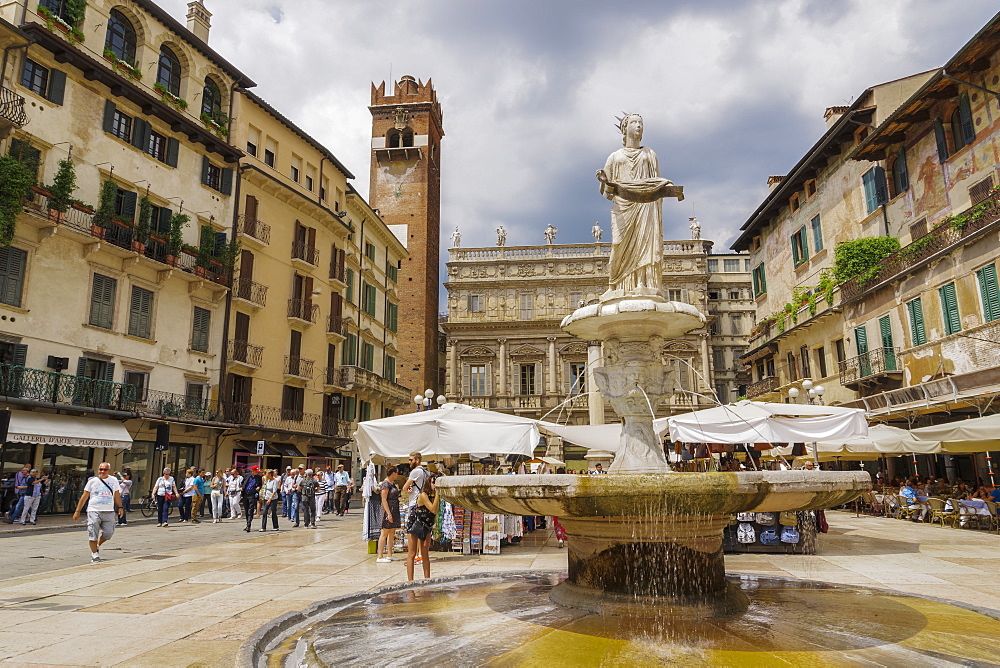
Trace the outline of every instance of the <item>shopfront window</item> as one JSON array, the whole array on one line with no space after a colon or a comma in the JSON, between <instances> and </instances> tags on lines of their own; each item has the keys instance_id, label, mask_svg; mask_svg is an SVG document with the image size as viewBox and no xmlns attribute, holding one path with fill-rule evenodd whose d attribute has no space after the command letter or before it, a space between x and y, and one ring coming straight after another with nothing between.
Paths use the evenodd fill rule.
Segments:
<instances>
[{"instance_id":1,"label":"shopfront window","mask_svg":"<svg viewBox=\"0 0 1000 668\"><path fill-rule=\"evenodd\" d=\"M151 485L152 481L159 477L159 471L156 475L152 475L151 455L153 451L154 443L147 441L134 441L131 448L123 452L122 468L129 468L132 474L133 486L133 496L137 499L144 495Z\"/></svg>"},{"instance_id":2,"label":"shopfront window","mask_svg":"<svg viewBox=\"0 0 1000 668\"><path fill-rule=\"evenodd\" d=\"M93 473L92 457L94 452L92 448L54 445L44 445L42 468L50 471L52 478L49 491L42 499L40 513L73 513L89 474Z\"/></svg>"},{"instance_id":3,"label":"shopfront window","mask_svg":"<svg viewBox=\"0 0 1000 668\"><path fill-rule=\"evenodd\" d=\"M195 465L195 445L184 445L170 444L166 453L166 463L162 466L169 466L172 471L172 475L176 480L183 479L186 469Z\"/></svg>"},{"instance_id":4,"label":"shopfront window","mask_svg":"<svg viewBox=\"0 0 1000 668\"><path fill-rule=\"evenodd\" d=\"M15 496L13 488L14 478L25 463L34 464L34 445L23 443L6 443L0 449L0 479L2 483L0 495L0 511L7 512L15 501Z\"/></svg>"}]
</instances>

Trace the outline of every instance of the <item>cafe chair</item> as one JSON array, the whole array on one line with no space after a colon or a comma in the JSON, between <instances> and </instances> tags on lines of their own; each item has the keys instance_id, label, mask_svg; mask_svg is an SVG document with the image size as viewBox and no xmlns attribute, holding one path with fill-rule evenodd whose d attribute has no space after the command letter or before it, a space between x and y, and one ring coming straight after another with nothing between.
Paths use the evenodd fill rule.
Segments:
<instances>
[{"instance_id":1,"label":"cafe chair","mask_svg":"<svg viewBox=\"0 0 1000 668\"><path fill-rule=\"evenodd\" d=\"M929 497L926 502L929 508L928 517L928 522L932 524L936 521L940 522L943 529L946 522L950 524L952 521L952 511L947 511L945 501L939 498Z\"/></svg>"}]
</instances>

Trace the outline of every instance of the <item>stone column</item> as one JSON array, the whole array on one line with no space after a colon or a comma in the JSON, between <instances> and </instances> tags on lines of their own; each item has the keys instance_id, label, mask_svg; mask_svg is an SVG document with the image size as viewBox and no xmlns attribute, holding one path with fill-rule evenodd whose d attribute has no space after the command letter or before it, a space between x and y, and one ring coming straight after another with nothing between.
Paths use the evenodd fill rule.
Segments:
<instances>
[{"instance_id":1,"label":"stone column","mask_svg":"<svg viewBox=\"0 0 1000 668\"><path fill-rule=\"evenodd\" d=\"M588 341L587 348L586 382L588 393L589 425L599 425L604 424L605 408L603 399L594 376L594 370L602 364L601 341Z\"/></svg>"},{"instance_id":2,"label":"stone column","mask_svg":"<svg viewBox=\"0 0 1000 668\"><path fill-rule=\"evenodd\" d=\"M709 384L711 381L709 344L708 342L709 336L708 332L700 334L701 340L702 364L702 375L701 379L695 379L701 382L698 392L711 396L714 391ZM719 401L725 401L721 397Z\"/></svg>"},{"instance_id":3,"label":"stone column","mask_svg":"<svg viewBox=\"0 0 1000 668\"><path fill-rule=\"evenodd\" d=\"M507 352L507 338L498 338L499 348L499 381L498 396L505 396L508 394L507 389L507 369L508 365Z\"/></svg>"},{"instance_id":4,"label":"stone column","mask_svg":"<svg viewBox=\"0 0 1000 668\"><path fill-rule=\"evenodd\" d=\"M556 337L547 337L548 343L548 360L549 368L547 394L551 396L559 396L557 381L557 368L556 343Z\"/></svg>"},{"instance_id":5,"label":"stone column","mask_svg":"<svg viewBox=\"0 0 1000 668\"><path fill-rule=\"evenodd\" d=\"M460 382L460 373L457 349L458 348L457 341L451 339L449 353L449 389L451 394L456 397L462 395L462 390Z\"/></svg>"}]
</instances>

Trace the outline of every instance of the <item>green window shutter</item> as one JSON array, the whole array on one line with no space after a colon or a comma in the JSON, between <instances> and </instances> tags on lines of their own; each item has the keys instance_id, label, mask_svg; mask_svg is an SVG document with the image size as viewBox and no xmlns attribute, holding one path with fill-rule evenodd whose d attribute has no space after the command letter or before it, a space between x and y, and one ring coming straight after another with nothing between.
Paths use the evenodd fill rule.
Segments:
<instances>
[{"instance_id":1,"label":"green window shutter","mask_svg":"<svg viewBox=\"0 0 1000 668\"><path fill-rule=\"evenodd\" d=\"M193 318L192 345L192 349L201 352L208 352L209 344L211 313L209 310L198 307L194 307Z\"/></svg>"},{"instance_id":2,"label":"green window shutter","mask_svg":"<svg viewBox=\"0 0 1000 668\"><path fill-rule=\"evenodd\" d=\"M967 145L973 142L975 138L975 127L968 94L963 94L960 99L960 111L961 127L964 144Z\"/></svg>"},{"instance_id":3,"label":"green window shutter","mask_svg":"<svg viewBox=\"0 0 1000 668\"><path fill-rule=\"evenodd\" d=\"M230 168L225 168L221 170L220 188L220 192L225 195L231 195L233 183L233 170Z\"/></svg>"},{"instance_id":4,"label":"green window shutter","mask_svg":"<svg viewBox=\"0 0 1000 668\"><path fill-rule=\"evenodd\" d=\"M855 329L855 341L858 355L864 355L869 351L868 347L866 326L862 326Z\"/></svg>"},{"instance_id":5,"label":"green window shutter","mask_svg":"<svg viewBox=\"0 0 1000 668\"><path fill-rule=\"evenodd\" d=\"M151 130L150 123L137 116L133 120L133 129L131 143L135 147L144 152L148 149Z\"/></svg>"},{"instance_id":6,"label":"green window shutter","mask_svg":"<svg viewBox=\"0 0 1000 668\"><path fill-rule=\"evenodd\" d=\"M13 344L12 349L11 365L18 366L22 367L26 366L27 344Z\"/></svg>"},{"instance_id":7,"label":"green window shutter","mask_svg":"<svg viewBox=\"0 0 1000 668\"><path fill-rule=\"evenodd\" d=\"M947 335L953 334L961 331L961 323L954 283L949 283L939 288L939 294L941 301L945 331Z\"/></svg>"},{"instance_id":8,"label":"green window shutter","mask_svg":"<svg viewBox=\"0 0 1000 668\"><path fill-rule=\"evenodd\" d=\"M201 183L208 186L208 179L210 164L211 164L209 159L207 156L203 156L202 162L201 177Z\"/></svg>"},{"instance_id":9,"label":"green window shutter","mask_svg":"<svg viewBox=\"0 0 1000 668\"><path fill-rule=\"evenodd\" d=\"M817 253L823 249L823 240L820 216L818 215L811 220L811 225L815 250Z\"/></svg>"},{"instance_id":10,"label":"green window shutter","mask_svg":"<svg viewBox=\"0 0 1000 668\"><path fill-rule=\"evenodd\" d=\"M78 360L78 365L76 375L78 377L83 377L85 376L88 358L84 357L80 357Z\"/></svg>"},{"instance_id":11,"label":"green window shutter","mask_svg":"<svg viewBox=\"0 0 1000 668\"><path fill-rule=\"evenodd\" d=\"M172 216L172 212L169 208L161 207L157 207L153 218L155 226L155 230L158 236L165 240L169 236L170 226L170 219Z\"/></svg>"},{"instance_id":12,"label":"green window shutter","mask_svg":"<svg viewBox=\"0 0 1000 668\"><path fill-rule=\"evenodd\" d=\"M880 166L876 166L874 169L874 173L876 200L877 206L880 206L888 201L888 193L887 182L884 168Z\"/></svg>"},{"instance_id":13,"label":"green window shutter","mask_svg":"<svg viewBox=\"0 0 1000 668\"><path fill-rule=\"evenodd\" d=\"M988 264L977 272L983 305L984 317L984 321L989 322L1000 318L1000 291L998 291L998 285L995 264Z\"/></svg>"},{"instance_id":14,"label":"green window shutter","mask_svg":"<svg viewBox=\"0 0 1000 668\"><path fill-rule=\"evenodd\" d=\"M922 345L927 342L922 310L922 303L920 298L916 298L907 303L907 307L910 319L911 334L913 346Z\"/></svg>"},{"instance_id":15,"label":"green window shutter","mask_svg":"<svg viewBox=\"0 0 1000 668\"><path fill-rule=\"evenodd\" d=\"M937 150L940 164L946 162L949 156L946 136L942 121L938 118L933 119L933 125Z\"/></svg>"},{"instance_id":16,"label":"green window shutter","mask_svg":"<svg viewBox=\"0 0 1000 668\"><path fill-rule=\"evenodd\" d=\"M0 302L14 306L21 306L22 291L26 264L27 253L20 249L8 246L0 248Z\"/></svg>"},{"instance_id":17,"label":"green window shutter","mask_svg":"<svg viewBox=\"0 0 1000 668\"><path fill-rule=\"evenodd\" d=\"M793 263L794 265L798 265L800 261L799 249L797 241L797 233L790 235L790 243L792 251Z\"/></svg>"},{"instance_id":18,"label":"green window shutter","mask_svg":"<svg viewBox=\"0 0 1000 668\"><path fill-rule=\"evenodd\" d=\"M65 72L52 68L49 72L48 89L46 97L52 103L58 105L63 105L64 101L66 76Z\"/></svg>"},{"instance_id":19,"label":"green window shutter","mask_svg":"<svg viewBox=\"0 0 1000 668\"><path fill-rule=\"evenodd\" d=\"M106 100L103 119L103 130L110 134L113 130L114 117L116 109L115 103L111 100Z\"/></svg>"},{"instance_id":20,"label":"green window shutter","mask_svg":"<svg viewBox=\"0 0 1000 668\"><path fill-rule=\"evenodd\" d=\"M98 274L94 274L90 312L89 325L110 329L113 321L113 307L116 284L115 279Z\"/></svg>"},{"instance_id":21,"label":"green window shutter","mask_svg":"<svg viewBox=\"0 0 1000 668\"><path fill-rule=\"evenodd\" d=\"M908 173L905 150L901 147L898 152L896 165L897 165L896 171L898 175L899 182L897 185L898 190L897 193L898 194L909 189Z\"/></svg>"},{"instance_id":22,"label":"green window shutter","mask_svg":"<svg viewBox=\"0 0 1000 668\"><path fill-rule=\"evenodd\" d=\"M166 144L166 150L165 163L172 167L177 167L178 163L179 140L168 136Z\"/></svg>"},{"instance_id":23,"label":"green window shutter","mask_svg":"<svg viewBox=\"0 0 1000 668\"><path fill-rule=\"evenodd\" d=\"M879 319L879 325L881 341L881 346L884 348L893 348L893 338L891 328L891 321L889 315L885 315Z\"/></svg>"},{"instance_id":24,"label":"green window shutter","mask_svg":"<svg viewBox=\"0 0 1000 668\"><path fill-rule=\"evenodd\" d=\"M872 169L862 175L864 194L866 207L866 211L869 215L876 210L877 206L874 177L874 170Z\"/></svg>"},{"instance_id":25,"label":"green window shutter","mask_svg":"<svg viewBox=\"0 0 1000 668\"><path fill-rule=\"evenodd\" d=\"M346 292L345 296L347 301L354 304L353 290L354 280L354 270L348 267L346 270Z\"/></svg>"},{"instance_id":26,"label":"green window shutter","mask_svg":"<svg viewBox=\"0 0 1000 668\"><path fill-rule=\"evenodd\" d=\"M121 217L133 221L135 220L136 212L136 208L138 200L138 194L132 191L122 190L122 204Z\"/></svg>"},{"instance_id":27,"label":"green window shutter","mask_svg":"<svg viewBox=\"0 0 1000 668\"><path fill-rule=\"evenodd\" d=\"M359 294L361 302L361 309L367 313L368 300L367 283L363 279L360 283Z\"/></svg>"},{"instance_id":28,"label":"green window shutter","mask_svg":"<svg viewBox=\"0 0 1000 668\"><path fill-rule=\"evenodd\" d=\"M151 323L153 294L151 291L133 285L132 290L130 306L129 333L130 335L142 338L149 339L151 335Z\"/></svg>"},{"instance_id":29,"label":"green window shutter","mask_svg":"<svg viewBox=\"0 0 1000 668\"><path fill-rule=\"evenodd\" d=\"M806 227L802 226L799 230L798 235L801 260L803 261L807 260L810 256Z\"/></svg>"},{"instance_id":30,"label":"green window shutter","mask_svg":"<svg viewBox=\"0 0 1000 668\"><path fill-rule=\"evenodd\" d=\"M114 382L114 376L115 364L109 362L104 365L104 371L102 380L109 382Z\"/></svg>"}]
</instances>

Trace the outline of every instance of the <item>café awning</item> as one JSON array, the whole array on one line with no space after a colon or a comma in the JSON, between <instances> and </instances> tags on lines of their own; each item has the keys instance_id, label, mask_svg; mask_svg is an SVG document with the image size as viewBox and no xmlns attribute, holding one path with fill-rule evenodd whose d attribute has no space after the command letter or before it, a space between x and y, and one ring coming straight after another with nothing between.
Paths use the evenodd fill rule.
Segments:
<instances>
[{"instance_id":1,"label":"caf\u00e9 awning","mask_svg":"<svg viewBox=\"0 0 1000 668\"><path fill-rule=\"evenodd\" d=\"M127 449L131 447L133 440L125 427L121 422L105 419L62 415L29 411L12 410L7 440L13 442L80 447Z\"/></svg>"}]
</instances>

